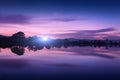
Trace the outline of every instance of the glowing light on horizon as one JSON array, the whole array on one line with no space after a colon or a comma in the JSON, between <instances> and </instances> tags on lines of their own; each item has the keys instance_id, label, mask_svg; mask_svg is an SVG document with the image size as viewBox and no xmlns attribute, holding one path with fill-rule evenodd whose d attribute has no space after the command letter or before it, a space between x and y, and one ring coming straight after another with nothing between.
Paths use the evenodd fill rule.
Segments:
<instances>
[{"instance_id":1,"label":"glowing light on horizon","mask_svg":"<svg viewBox=\"0 0 120 80\"><path fill-rule=\"evenodd\" d=\"M42 36L42 41L48 41L50 39L48 37L44 36L43 38Z\"/></svg>"}]
</instances>

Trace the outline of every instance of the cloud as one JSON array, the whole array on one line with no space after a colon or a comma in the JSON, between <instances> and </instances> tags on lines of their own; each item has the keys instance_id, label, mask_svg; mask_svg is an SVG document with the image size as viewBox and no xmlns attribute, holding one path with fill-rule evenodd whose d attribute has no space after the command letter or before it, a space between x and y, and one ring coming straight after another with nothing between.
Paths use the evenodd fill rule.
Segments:
<instances>
[{"instance_id":1,"label":"cloud","mask_svg":"<svg viewBox=\"0 0 120 80\"><path fill-rule=\"evenodd\" d=\"M64 33L64 34L53 34L53 36L58 37L58 38L61 37L61 38L78 38L78 39L106 39L107 37L108 39L119 39L120 37L118 36L118 34L117 35L116 34L110 33L110 34L106 34L101 32L111 32L111 31L117 31L114 28L105 28L105 29L99 29L99 30L70 30L73 31L72 33ZM98 34L99 33L99 34ZM51 34L52 35L52 34Z\"/></svg>"},{"instance_id":2,"label":"cloud","mask_svg":"<svg viewBox=\"0 0 120 80\"><path fill-rule=\"evenodd\" d=\"M3 23L8 24L25 24L29 23L30 17L28 16L23 15L19 14L17 15L0 15L0 23L5 24Z\"/></svg>"},{"instance_id":3,"label":"cloud","mask_svg":"<svg viewBox=\"0 0 120 80\"><path fill-rule=\"evenodd\" d=\"M55 19L51 19L49 20L54 21L65 22L78 21L81 19L71 18L53 18Z\"/></svg>"},{"instance_id":4,"label":"cloud","mask_svg":"<svg viewBox=\"0 0 120 80\"><path fill-rule=\"evenodd\" d=\"M98 32L103 32L114 31L116 29L112 28L105 28L107 29L102 29L96 31Z\"/></svg>"},{"instance_id":5,"label":"cloud","mask_svg":"<svg viewBox=\"0 0 120 80\"><path fill-rule=\"evenodd\" d=\"M105 29L93 30L85 30L82 32L94 33L107 32L111 31L115 31L115 29L113 28L105 28ZM78 32L79 32L79 31L78 30ZM80 30L80 32L81 32L81 31Z\"/></svg>"}]
</instances>

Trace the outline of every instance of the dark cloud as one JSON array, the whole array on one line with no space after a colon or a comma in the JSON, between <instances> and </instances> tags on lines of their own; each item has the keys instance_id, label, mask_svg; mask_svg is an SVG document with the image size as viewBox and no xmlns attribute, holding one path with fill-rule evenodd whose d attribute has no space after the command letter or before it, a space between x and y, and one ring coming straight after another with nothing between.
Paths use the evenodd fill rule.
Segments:
<instances>
[{"instance_id":1,"label":"dark cloud","mask_svg":"<svg viewBox=\"0 0 120 80\"><path fill-rule=\"evenodd\" d=\"M105 28L105 29L93 30L85 30L81 32L93 33L97 33L104 32L115 31L115 29L113 28ZM80 32L82 31L77 31Z\"/></svg>"},{"instance_id":2,"label":"dark cloud","mask_svg":"<svg viewBox=\"0 0 120 80\"><path fill-rule=\"evenodd\" d=\"M49 20L54 21L65 22L78 21L80 19L70 18L53 18L55 19L51 19Z\"/></svg>"},{"instance_id":3,"label":"dark cloud","mask_svg":"<svg viewBox=\"0 0 120 80\"><path fill-rule=\"evenodd\" d=\"M30 17L29 16L21 15L0 15L0 23L13 24L25 24L29 23Z\"/></svg>"},{"instance_id":4,"label":"dark cloud","mask_svg":"<svg viewBox=\"0 0 120 80\"><path fill-rule=\"evenodd\" d=\"M113 28L105 28L107 29L93 30L71 30L75 32L73 33L69 33L61 34L57 34L53 35L53 36L65 38L72 38L85 39L94 39L94 38L99 36L100 37L106 39L104 38L115 39L119 39L120 37L117 35L110 33L112 34L106 34L101 32L108 32L115 31L115 29ZM98 33L99 33L99 34L98 35Z\"/></svg>"},{"instance_id":5,"label":"dark cloud","mask_svg":"<svg viewBox=\"0 0 120 80\"><path fill-rule=\"evenodd\" d=\"M116 29L112 28L108 28L104 29L101 29L96 32L103 32L114 31Z\"/></svg>"}]
</instances>

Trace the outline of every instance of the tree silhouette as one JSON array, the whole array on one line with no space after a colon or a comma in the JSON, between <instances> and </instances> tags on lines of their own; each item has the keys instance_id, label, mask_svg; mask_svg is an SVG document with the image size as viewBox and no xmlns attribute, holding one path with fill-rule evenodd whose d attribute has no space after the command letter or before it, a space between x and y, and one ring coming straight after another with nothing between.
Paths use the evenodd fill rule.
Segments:
<instances>
[{"instance_id":1,"label":"tree silhouette","mask_svg":"<svg viewBox=\"0 0 120 80\"><path fill-rule=\"evenodd\" d=\"M108 48L115 47L120 47L120 41L118 40L107 40L109 39L103 40L87 40L68 38L70 39L48 39L48 41L43 41L42 38L35 36L26 38L24 33L22 32L18 32L16 33L11 36L6 36L0 35L0 48L10 48L12 52L18 55L23 55L25 51L25 48L29 49L27 50L31 50L35 51L40 50L44 48L50 49L54 47L56 48L60 48L62 47L66 48L71 47L77 47L75 46L82 47L96 47L94 48L99 47L97 48L104 47Z\"/></svg>"},{"instance_id":2,"label":"tree silhouette","mask_svg":"<svg viewBox=\"0 0 120 80\"><path fill-rule=\"evenodd\" d=\"M18 32L14 34L10 37L15 38L25 38L25 34L22 32Z\"/></svg>"}]
</instances>

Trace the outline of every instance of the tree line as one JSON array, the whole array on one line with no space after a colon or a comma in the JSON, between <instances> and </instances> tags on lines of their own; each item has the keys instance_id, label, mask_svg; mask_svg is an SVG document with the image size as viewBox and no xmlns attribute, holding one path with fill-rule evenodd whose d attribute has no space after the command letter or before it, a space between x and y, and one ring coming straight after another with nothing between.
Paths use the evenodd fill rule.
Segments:
<instances>
[{"instance_id":1,"label":"tree line","mask_svg":"<svg viewBox=\"0 0 120 80\"><path fill-rule=\"evenodd\" d=\"M77 47L75 46L82 47L96 47L94 48L98 47L100 48L101 47L111 48L112 47L120 47L120 41L118 40L107 40L109 39L103 40L96 40L80 39L75 39L71 38L65 39L50 39L50 37L47 41L43 41L41 37L34 36L32 37L28 37L26 38L24 33L22 32L18 32L16 33L11 36L6 36L0 35L0 48L10 48L12 52L18 55L23 55L25 51L25 48L29 49L27 50L31 50L35 51L40 50L44 48L50 49L56 47L54 48L58 48L65 47L63 48L73 47Z\"/></svg>"}]
</instances>

